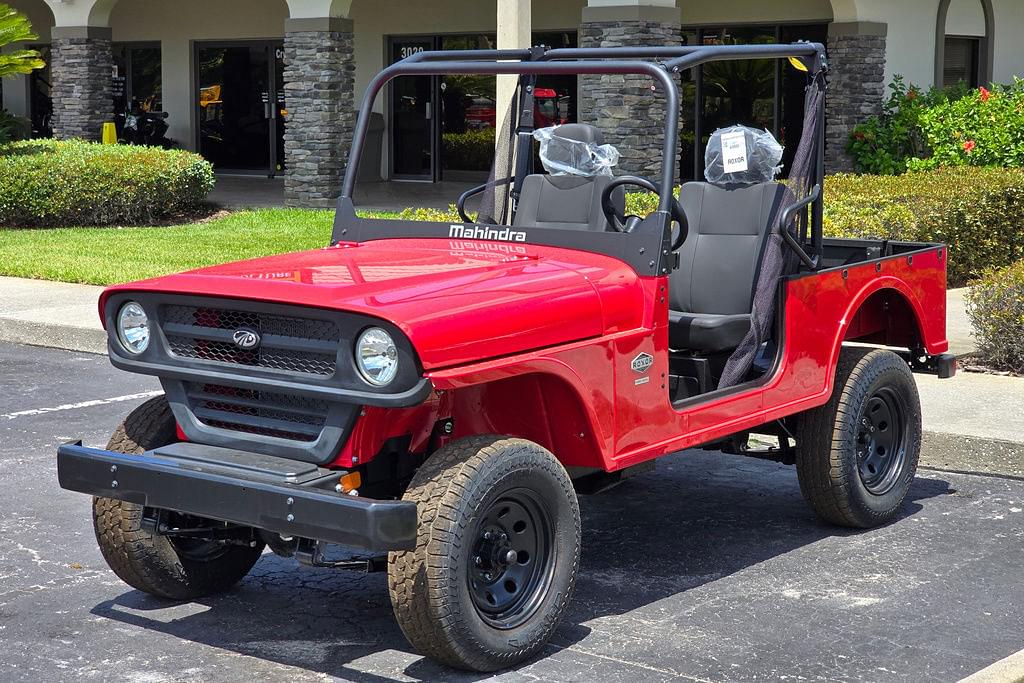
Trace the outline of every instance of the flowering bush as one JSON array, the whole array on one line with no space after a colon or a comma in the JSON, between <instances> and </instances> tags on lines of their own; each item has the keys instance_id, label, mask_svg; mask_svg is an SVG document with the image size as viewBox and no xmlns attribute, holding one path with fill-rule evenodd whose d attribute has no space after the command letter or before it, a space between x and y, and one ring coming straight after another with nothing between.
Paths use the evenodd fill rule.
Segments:
<instances>
[{"instance_id":1,"label":"flowering bush","mask_svg":"<svg viewBox=\"0 0 1024 683\"><path fill-rule=\"evenodd\" d=\"M889 98L883 105L883 114L879 117L873 117L853 130L847 149L853 159L858 172L886 175L903 174L907 169L908 160L927 156L929 149L927 140L920 126L921 118L934 107L959 99L968 94L968 89L962 85L948 88L925 91L913 85L907 86L901 76L896 75L890 87L891 93Z\"/></svg>"},{"instance_id":2,"label":"flowering bush","mask_svg":"<svg viewBox=\"0 0 1024 683\"><path fill-rule=\"evenodd\" d=\"M912 170L961 165L986 166L1024 167L1024 80L1016 79L1014 83L1008 86L994 85L991 90L984 88L975 89L961 98L940 103L922 112L918 124L930 153L923 158L909 160L908 168Z\"/></svg>"}]
</instances>

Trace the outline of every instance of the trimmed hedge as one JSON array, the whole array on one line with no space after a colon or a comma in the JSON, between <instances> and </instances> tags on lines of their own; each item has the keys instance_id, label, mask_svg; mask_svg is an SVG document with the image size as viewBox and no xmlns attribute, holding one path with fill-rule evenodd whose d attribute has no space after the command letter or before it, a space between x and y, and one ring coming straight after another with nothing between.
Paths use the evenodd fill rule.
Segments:
<instances>
[{"instance_id":1,"label":"trimmed hedge","mask_svg":"<svg viewBox=\"0 0 1024 683\"><path fill-rule=\"evenodd\" d=\"M1016 373L1024 373L1024 261L1020 261L1008 267L986 271L967 294L967 312L975 331L981 359L991 367Z\"/></svg>"},{"instance_id":2,"label":"trimmed hedge","mask_svg":"<svg viewBox=\"0 0 1024 683\"><path fill-rule=\"evenodd\" d=\"M442 157L445 163L445 168L452 169L490 171L495 154L495 128L484 128L477 130L471 130L461 133L444 133L442 137Z\"/></svg>"},{"instance_id":3,"label":"trimmed hedge","mask_svg":"<svg viewBox=\"0 0 1024 683\"><path fill-rule=\"evenodd\" d=\"M960 287L990 268L1006 266L1024 257L1024 169L951 167L896 176L837 175L826 178L825 217L826 236L944 242L949 245L948 277L950 287Z\"/></svg>"},{"instance_id":4,"label":"trimmed hedge","mask_svg":"<svg viewBox=\"0 0 1024 683\"><path fill-rule=\"evenodd\" d=\"M196 211L213 188L215 180L212 166L200 156L189 152L148 147L120 145L104 145L76 140L33 140L0 145L0 226L20 228L119 225L140 225Z\"/></svg>"}]
</instances>

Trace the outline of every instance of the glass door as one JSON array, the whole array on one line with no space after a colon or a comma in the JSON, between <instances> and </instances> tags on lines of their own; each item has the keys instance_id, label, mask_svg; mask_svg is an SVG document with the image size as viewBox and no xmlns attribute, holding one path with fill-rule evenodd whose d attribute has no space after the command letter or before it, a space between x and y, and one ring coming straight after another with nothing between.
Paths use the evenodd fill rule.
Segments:
<instances>
[{"instance_id":1,"label":"glass door","mask_svg":"<svg viewBox=\"0 0 1024 683\"><path fill-rule=\"evenodd\" d=\"M273 43L217 44L201 43L196 47L197 101L200 153L220 170L273 176L283 168L283 46Z\"/></svg>"},{"instance_id":2,"label":"glass door","mask_svg":"<svg viewBox=\"0 0 1024 683\"><path fill-rule=\"evenodd\" d=\"M437 78L430 76L403 76L393 80L390 86L391 155L391 176L398 179L433 181L437 179L436 146ZM434 37L403 37L391 39L391 63L396 62L417 53L434 49Z\"/></svg>"}]
</instances>

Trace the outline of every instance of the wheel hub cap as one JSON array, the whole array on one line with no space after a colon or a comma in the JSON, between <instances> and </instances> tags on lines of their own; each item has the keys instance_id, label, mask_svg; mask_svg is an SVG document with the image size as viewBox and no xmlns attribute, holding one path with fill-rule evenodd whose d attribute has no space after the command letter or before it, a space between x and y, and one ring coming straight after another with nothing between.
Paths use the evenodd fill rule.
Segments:
<instances>
[{"instance_id":1,"label":"wheel hub cap","mask_svg":"<svg viewBox=\"0 0 1024 683\"><path fill-rule=\"evenodd\" d=\"M553 526L546 508L532 491L518 489L507 493L486 509L476 529L469 563L468 580L471 597L479 615L491 626L502 629L513 628L528 620L547 594L553 562Z\"/></svg>"},{"instance_id":2,"label":"wheel hub cap","mask_svg":"<svg viewBox=\"0 0 1024 683\"><path fill-rule=\"evenodd\" d=\"M866 401L859 421L855 447L857 454L858 473L866 489L876 495L882 495L892 489L902 474L906 448L906 424L905 411L899 396L889 388L881 388Z\"/></svg>"}]
</instances>

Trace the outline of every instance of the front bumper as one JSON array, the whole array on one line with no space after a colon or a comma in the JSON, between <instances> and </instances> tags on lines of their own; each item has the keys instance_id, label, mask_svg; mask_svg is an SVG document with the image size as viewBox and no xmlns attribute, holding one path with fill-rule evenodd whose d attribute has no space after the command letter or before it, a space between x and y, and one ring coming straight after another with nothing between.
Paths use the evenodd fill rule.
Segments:
<instances>
[{"instance_id":1,"label":"front bumper","mask_svg":"<svg viewBox=\"0 0 1024 683\"><path fill-rule=\"evenodd\" d=\"M415 547L417 518L416 503L404 501L382 501L336 493L333 488L342 472L323 469L311 464L237 450L181 442L135 455L84 447L79 442L59 446L57 458L58 480L62 488L100 497L112 498L160 509L165 509L271 531L286 537L306 538L372 551L409 550Z\"/></svg>"}]
</instances>

